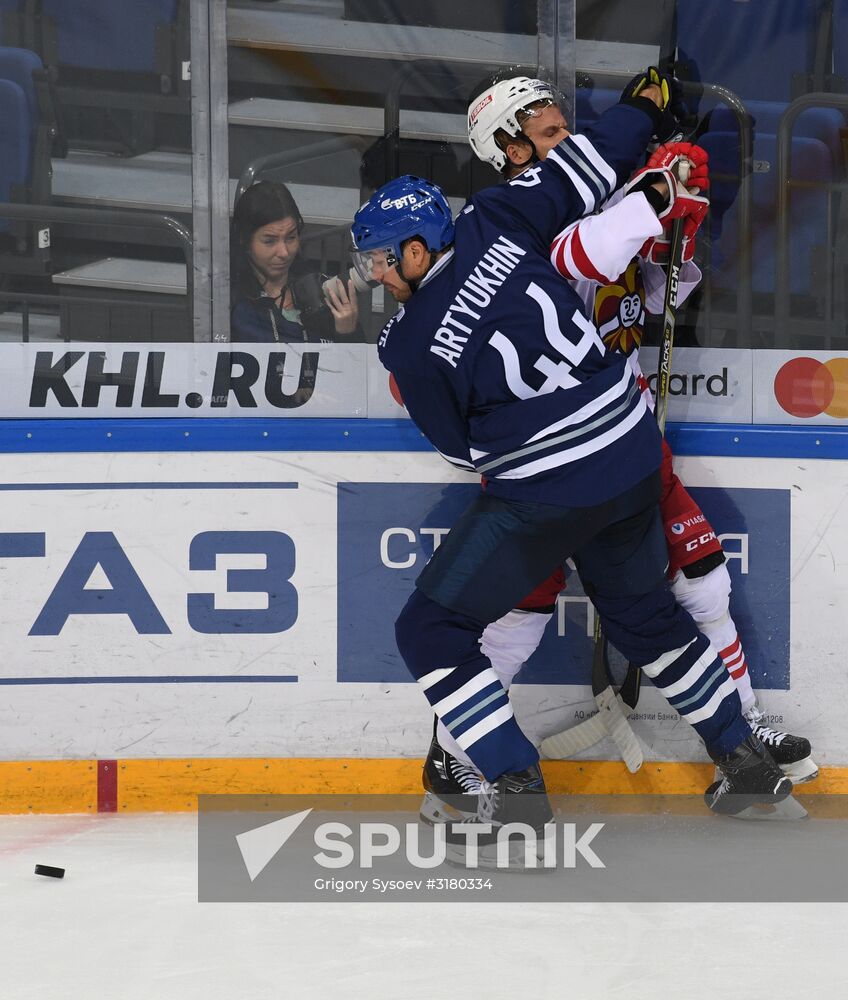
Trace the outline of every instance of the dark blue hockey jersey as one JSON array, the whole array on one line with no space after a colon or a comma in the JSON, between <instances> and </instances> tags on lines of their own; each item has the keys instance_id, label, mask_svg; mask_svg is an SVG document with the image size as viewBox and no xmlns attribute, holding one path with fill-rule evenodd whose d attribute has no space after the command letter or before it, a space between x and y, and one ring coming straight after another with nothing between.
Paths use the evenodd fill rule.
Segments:
<instances>
[{"instance_id":1,"label":"dark blue hockey jersey","mask_svg":"<svg viewBox=\"0 0 848 1000\"><path fill-rule=\"evenodd\" d=\"M652 133L652 118L636 107L621 104L606 112L595 127L561 142L544 160L508 183L475 194L456 220L455 248L437 261L412 297L385 326L378 345L381 362L395 377L411 417L444 458L461 467L485 474L491 495L578 507L594 505L625 491L660 465L660 435L624 355L607 350L579 297L549 263L551 239L569 223L595 210L637 167Z\"/></svg>"}]
</instances>

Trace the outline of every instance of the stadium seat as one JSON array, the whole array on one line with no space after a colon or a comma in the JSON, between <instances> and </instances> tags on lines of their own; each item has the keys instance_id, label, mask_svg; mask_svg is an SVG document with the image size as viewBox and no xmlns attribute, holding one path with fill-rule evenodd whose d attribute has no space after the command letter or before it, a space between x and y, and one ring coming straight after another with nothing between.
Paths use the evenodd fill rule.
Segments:
<instances>
[{"instance_id":1,"label":"stadium seat","mask_svg":"<svg viewBox=\"0 0 848 1000\"><path fill-rule=\"evenodd\" d=\"M831 108L810 108L800 114L794 123L793 130L794 137L815 139L823 143L831 153L834 172L843 159L840 131L845 128L845 118L838 110ZM771 102L746 101L746 108L753 119L753 135L777 135L781 117L788 105ZM724 105L719 105L714 110L709 122L709 130L721 133L738 131L738 122L732 111Z\"/></svg>"},{"instance_id":2,"label":"stadium seat","mask_svg":"<svg viewBox=\"0 0 848 1000\"><path fill-rule=\"evenodd\" d=\"M189 58L189 4L176 0L84 0L40 0L40 54L55 83L55 91L60 103L70 144L133 156L167 142L170 146L190 143L189 95L190 84L186 70ZM168 140L162 137L170 129Z\"/></svg>"},{"instance_id":3,"label":"stadium seat","mask_svg":"<svg viewBox=\"0 0 848 1000\"><path fill-rule=\"evenodd\" d=\"M737 258L740 236L735 203L738 190L738 150L737 133L709 132L700 140L709 153L712 173L710 235L711 239L710 276L714 288L733 290L737 284ZM751 246L753 292L773 293L775 289L775 263L777 231L777 141L775 136L756 135L753 148L754 171L751 178L753 199ZM790 291L794 294L815 294L814 266L816 254L823 253L827 245L828 223L827 191L814 187L794 187L791 192L789 224L790 232ZM825 144L816 139L796 138L791 147L791 180L830 183L834 177L831 153Z\"/></svg>"},{"instance_id":4,"label":"stadium seat","mask_svg":"<svg viewBox=\"0 0 848 1000\"><path fill-rule=\"evenodd\" d=\"M29 200L40 202L49 199L51 170L51 156L63 156L67 153L64 137L55 102L52 85L39 57L29 49L0 47L0 79L11 80L20 86L26 99L29 118L29 138L30 160L28 167L30 182Z\"/></svg>"},{"instance_id":5,"label":"stadium seat","mask_svg":"<svg viewBox=\"0 0 848 1000\"><path fill-rule=\"evenodd\" d=\"M677 42L678 48L677 73L684 79L723 86L739 96L753 121L754 135L773 136L778 135L780 118L793 99L813 89L818 46L826 45L827 34L821 32L822 19L829 15L828 0L782 0L781 4L766 0L713 0L708 6L688 0L678 0ZM832 152L834 165L841 160L839 130L844 123L839 113L831 109L811 109L801 115L793 130L795 136L822 141ZM708 116L707 129L716 133L738 132L738 122L732 111L709 95L688 99L692 110L700 116Z\"/></svg>"},{"instance_id":6,"label":"stadium seat","mask_svg":"<svg viewBox=\"0 0 848 1000\"><path fill-rule=\"evenodd\" d=\"M33 123L37 122L39 111L35 83L33 74L43 69L43 65L39 57L33 52L27 49L0 46L0 79L11 80L19 85L23 91L26 99L28 110Z\"/></svg>"},{"instance_id":7,"label":"stadium seat","mask_svg":"<svg viewBox=\"0 0 848 1000\"><path fill-rule=\"evenodd\" d=\"M699 0L677 0L678 73L685 79L721 84L740 96L745 103L752 100L787 104L796 96L810 90L819 22L825 0L711 0L706 4Z\"/></svg>"},{"instance_id":8,"label":"stadium seat","mask_svg":"<svg viewBox=\"0 0 848 1000\"><path fill-rule=\"evenodd\" d=\"M41 0L46 62L52 61L53 53L48 53L48 47L54 47L57 65L80 69L151 73L162 72L157 34L173 25L177 17L178 0L108 0Z\"/></svg>"},{"instance_id":9,"label":"stadium seat","mask_svg":"<svg viewBox=\"0 0 848 1000\"><path fill-rule=\"evenodd\" d=\"M28 182L31 150L31 120L24 91L19 84L9 80L0 79L0 201L5 202L19 200L17 190ZM10 227L8 220L0 219L0 232L8 232Z\"/></svg>"}]
</instances>

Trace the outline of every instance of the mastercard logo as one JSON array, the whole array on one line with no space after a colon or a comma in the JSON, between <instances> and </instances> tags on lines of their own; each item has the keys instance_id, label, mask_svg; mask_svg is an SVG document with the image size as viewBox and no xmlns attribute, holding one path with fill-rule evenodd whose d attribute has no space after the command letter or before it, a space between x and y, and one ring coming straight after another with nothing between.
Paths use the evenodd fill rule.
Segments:
<instances>
[{"instance_id":1,"label":"mastercard logo","mask_svg":"<svg viewBox=\"0 0 848 1000\"><path fill-rule=\"evenodd\" d=\"M782 366L775 376L774 387L775 398L785 412L797 417L809 418L824 414L834 418L848 418L848 358L836 358L823 362L807 357L797 357Z\"/></svg>"}]
</instances>

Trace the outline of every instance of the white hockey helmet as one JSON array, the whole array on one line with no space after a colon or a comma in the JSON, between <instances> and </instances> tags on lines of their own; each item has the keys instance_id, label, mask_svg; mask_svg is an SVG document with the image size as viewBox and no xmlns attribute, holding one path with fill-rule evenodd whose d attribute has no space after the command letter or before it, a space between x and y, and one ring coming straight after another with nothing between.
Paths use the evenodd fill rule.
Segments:
<instances>
[{"instance_id":1,"label":"white hockey helmet","mask_svg":"<svg viewBox=\"0 0 848 1000\"><path fill-rule=\"evenodd\" d=\"M514 138L522 133L522 127L518 120L518 112L527 110L528 106L541 101L557 105L558 97L551 85L545 81L524 76L499 81L478 95L471 103L468 110L468 138L475 155L482 161L490 163L500 171L506 163L506 155L496 143L495 134L498 129L502 129Z\"/></svg>"}]
</instances>

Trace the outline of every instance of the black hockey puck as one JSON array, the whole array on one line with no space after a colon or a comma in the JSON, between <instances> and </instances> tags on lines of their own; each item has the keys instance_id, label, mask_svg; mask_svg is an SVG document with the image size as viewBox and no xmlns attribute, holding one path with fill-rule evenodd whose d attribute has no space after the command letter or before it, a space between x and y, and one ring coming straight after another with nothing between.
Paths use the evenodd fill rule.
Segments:
<instances>
[{"instance_id":1,"label":"black hockey puck","mask_svg":"<svg viewBox=\"0 0 848 1000\"><path fill-rule=\"evenodd\" d=\"M61 879L65 876L65 868L55 867L46 865L36 864L34 874Z\"/></svg>"}]
</instances>

